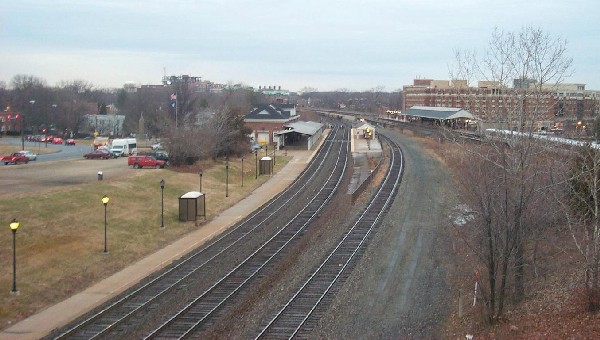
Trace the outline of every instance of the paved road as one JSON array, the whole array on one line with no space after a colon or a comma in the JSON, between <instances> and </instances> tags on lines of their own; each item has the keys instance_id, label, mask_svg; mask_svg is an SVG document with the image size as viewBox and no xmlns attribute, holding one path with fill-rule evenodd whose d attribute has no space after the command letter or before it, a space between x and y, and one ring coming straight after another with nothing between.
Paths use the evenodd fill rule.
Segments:
<instances>
[{"instance_id":1,"label":"paved road","mask_svg":"<svg viewBox=\"0 0 600 340\"><path fill-rule=\"evenodd\" d=\"M48 149L54 151L50 153L39 154L36 162L41 162L61 160L65 160L80 159L86 153L92 151L91 141L83 141L77 145L73 146L66 146L62 144L57 145L25 141L25 148L37 153L41 150L47 151ZM5 138L0 139L1 144L2 143L18 146L21 150L22 142L20 138Z\"/></svg>"}]
</instances>

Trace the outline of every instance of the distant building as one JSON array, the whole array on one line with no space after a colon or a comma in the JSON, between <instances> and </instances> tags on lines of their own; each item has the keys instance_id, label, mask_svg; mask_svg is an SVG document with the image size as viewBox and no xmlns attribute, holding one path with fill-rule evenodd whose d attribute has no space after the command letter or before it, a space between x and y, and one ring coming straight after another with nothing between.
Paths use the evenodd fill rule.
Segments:
<instances>
[{"instance_id":1,"label":"distant building","mask_svg":"<svg viewBox=\"0 0 600 340\"><path fill-rule=\"evenodd\" d=\"M95 114L90 115L85 116L87 128L88 128L91 134L96 135L109 137L114 138L120 137L124 137L123 124L125 120L125 115L110 114L104 115Z\"/></svg>"},{"instance_id":2,"label":"distant building","mask_svg":"<svg viewBox=\"0 0 600 340\"><path fill-rule=\"evenodd\" d=\"M187 84L187 87L193 92L206 92L217 93L222 91L226 86L222 84L220 84L205 80L198 76L181 75L179 76L171 75L173 76L164 76L162 80L162 85L165 87L169 87L177 83Z\"/></svg>"},{"instance_id":3,"label":"distant building","mask_svg":"<svg viewBox=\"0 0 600 340\"><path fill-rule=\"evenodd\" d=\"M353 123L353 128L355 132L356 136L365 139L374 139L375 137L375 127L372 125L362 120L358 120Z\"/></svg>"},{"instance_id":4,"label":"distant building","mask_svg":"<svg viewBox=\"0 0 600 340\"><path fill-rule=\"evenodd\" d=\"M290 102L290 96L291 94L289 90L281 89L281 86L260 86L254 91L262 94L271 102L276 103L279 105Z\"/></svg>"},{"instance_id":5,"label":"distant building","mask_svg":"<svg viewBox=\"0 0 600 340\"><path fill-rule=\"evenodd\" d=\"M130 82L126 82L123 86L124 91L127 93L135 93L137 90L137 86L134 82L128 81Z\"/></svg>"},{"instance_id":6,"label":"distant building","mask_svg":"<svg viewBox=\"0 0 600 340\"><path fill-rule=\"evenodd\" d=\"M278 131L283 130L285 125L299 120L300 116L296 113L296 109L295 105L285 105L279 106L273 104L269 105L260 105L256 107L244 117L245 125L252 130L251 137L261 145L271 144L275 141L274 137L274 133Z\"/></svg>"},{"instance_id":7,"label":"distant building","mask_svg":"<svg viewBox=\"0 0 600 340\"><path fill-rule=\"evenodd\" d=\"M415 79L412 85L404 85L403 90L403 112L414 106L441 107L449 107L462 108L470 112L480 119L492 119L535 106L540 120L573 120L592 119L599 114L600 91L585 90L585 84L560 84L556 86L545 85L541 87L542 97L536 98L525 96L521 102L523 91L533 90L536 86L536 81L529 79L515 79L512 87L506 87L496 81L479 81L477 87L468 87L465 80L451 80Z\"/></svg>"},{"instance_id":8,"label":"distant building","mask_svg":"<svg viewBox=\"0 0 600 340\"><path fill-rule=\"evenodd\" d=\"M5 135L17 135L21 133L21 127L23 123L21 114L17 112L13 112L7 107L6 110L0 113L0 136Z\"/></svg>"}]
</instances>

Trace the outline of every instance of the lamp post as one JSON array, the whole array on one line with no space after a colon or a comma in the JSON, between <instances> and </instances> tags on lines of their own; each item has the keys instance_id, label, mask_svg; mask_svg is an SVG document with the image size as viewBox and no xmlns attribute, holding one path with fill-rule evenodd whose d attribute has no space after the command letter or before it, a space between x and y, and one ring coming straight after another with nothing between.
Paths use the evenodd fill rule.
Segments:
<instances>
[{"instance_id":1,"label":"lamp post","mask_svg":"<svg viewBox=\"0 0 600 340\"><path fill-rule=\"evenodd\" d=\"M257 179L258 175L258 151L255 151L255 179Z\"/></svg>"},{"instance_id":2,"label":"lamp post","mask_svg":"<svg viewBox=\"0 0 600 340\"><path fill-rule=\"evenodd\" d=\"M161 194L161 223L160 228L164 228L164 208L163 199L163 195L165 184L164 178L163 180L162 178L160 182Z\"/></svg>"},{"instance_id":3,"label":"lamp post","mask_svg":"<svg viewBox=\"0 0 600 340\"><path fill-rule=\"evenodd\" d=\"M102 198L102 202L104 206L104 254L108 254L109 253L107 247L107 206L109 201L109 197L106 195L105 194Z\"/></svg>"},{"instance_id":4,"label":"lamp post","mask_svg":"<svg viewBox=\"0 0 600 340\"><path fill-rule=\"evenodd\" d=\"M276 142L274 142L273 149L273 154L274 152L273 159L273 166L275 166L276 160L276 152L277 146Z\"/></svg>"},{"instance_id":5,"label":"lamp post","mask_svg":"<svg viewBox=\"0 0 600 340\"><path fill-rule=\"evenodd\" d=\"M201 168L199 171L199 192L202 192L202 181L203 171Z\"/></svg>"},{"instance_id":6,"label":"lamp post","mask_svg":"<svg viewBox=\"0 0 600 340\"><path fill-rule=\"evenodd\" d=\"M226 197L228 197L228 177L229 163L227 158L226 163Z\"/></svg>"},{"instance_id":7,"label":"lamp post","mask_svg":"<svg viewBox=\"0 0 600 340\"><path fill-rule=\"evenodd\" d=\"M19 229L20 223L15 219L17 218L13 218L13 219L10 223L10 227L12 231L13 235L13 283L11 293L17 296L18 292L18 291L16 287L16 234L18 227Z\"/></svg>"},{"instance_id":8,"label":"lamp post","mask_svg":"<svg viewBox=\"0 0 600 340\"><path fill-rule=\"evenodd\" d=\"M243 188L244 182L244 157L241 157L241 185Z\"/></svg>"}]
</instances>

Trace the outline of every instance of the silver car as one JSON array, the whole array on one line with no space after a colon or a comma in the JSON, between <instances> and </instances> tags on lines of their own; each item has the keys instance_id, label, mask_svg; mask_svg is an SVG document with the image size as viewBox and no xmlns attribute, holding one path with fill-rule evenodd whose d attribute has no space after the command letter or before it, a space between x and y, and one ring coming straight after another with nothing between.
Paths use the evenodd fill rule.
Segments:
<instances>
[{"instance_id":1,"label":"silver car","mask_svg":"<svg viewBox=\"0 0 600 340\"><path fill-rule=\"evenodd\" d=\"M23 151L19 151L18 153L23 155L27 157L30 160L28 161L33 161L37 160L37 154L34 153L28 150L21 150Z\"/></svg>"}]
</instances>

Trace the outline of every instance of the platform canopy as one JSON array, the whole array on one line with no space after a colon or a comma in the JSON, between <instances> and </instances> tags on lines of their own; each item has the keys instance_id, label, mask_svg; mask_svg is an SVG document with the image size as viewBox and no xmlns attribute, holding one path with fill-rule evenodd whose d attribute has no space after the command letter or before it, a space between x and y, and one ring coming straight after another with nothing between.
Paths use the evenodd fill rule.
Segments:
<instances>
[{"instance_id":1,"label":"platform canopy","mask_svg":"<svg viewBox=\"0 0 600 340\"><path fill-rule=\"evenodd\" d=\"M414 106L402 113L403 115L417 117L431 119L442 120L461 119L459 118L468 119L477 119L474 115L467 111L461 108L443 107Z\"/></svg>"},{"instance_id":2,"label":"platform canopy","mask_svg":"<svg viewBox=\"0 0 600 340\"><path fill-rule=\"evenodd\" d=\"M289 133L294 132L299 133L305 135L310 135L310 136L314 135L323 128L323 125L324 124L310 121L298 121L300 122L289 123L284 126L286 130L276 132L279 134Z\"/></svg>"}]
</instances>

